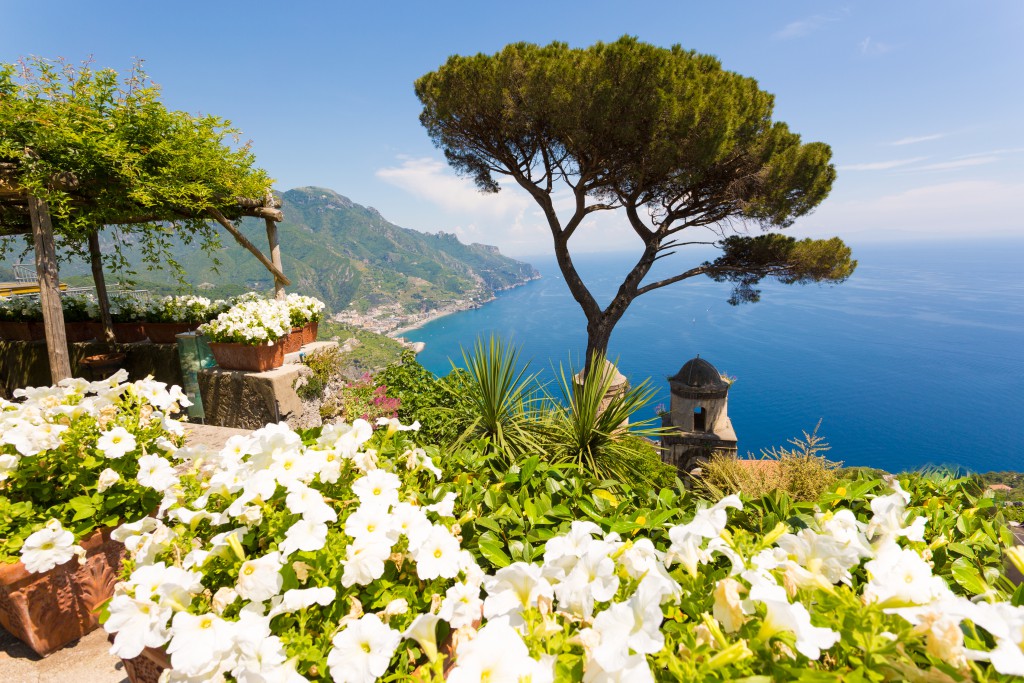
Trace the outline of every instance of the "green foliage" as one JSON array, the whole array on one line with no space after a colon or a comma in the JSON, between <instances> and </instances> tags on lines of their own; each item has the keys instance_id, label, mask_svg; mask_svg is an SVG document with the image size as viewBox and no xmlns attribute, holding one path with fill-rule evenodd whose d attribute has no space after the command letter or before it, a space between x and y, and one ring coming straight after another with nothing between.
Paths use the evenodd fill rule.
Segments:
<instances>
[{"instance_id":1,"label":"green foliage","mask_svg":"<svg viewBox=\"0 0 1024 683\"><path fill-rule=\"evenodd\" d=\"M321 397L326 387L332 378L339 376L342 368L341 351L336 347L328 347L317 352L306 355L301 362L312 370L312 375L306 378L306 382L297 388L297 395L304 400L311 400Z\"/></svg>"},{"instance_id":2,"label":"green foliage","mask_svg":"<svg viewBox=\"0 0 1024 683\"><path fill-rule=\"evenodd\" d=\"M441 411L460 433L459 442L463 443L470 440L485 439L494 450L513 462L525 454L539 452L542 448L538 435L538 421L536 417L537 398L533 394L536 375L527 375L527 366L520 368L518 363L519 349L507 345L499 338L492 335L486 346L482 339L477 339L470 354L463 348L465 376L446 386L447 391L464 399Z\"/></svg>"},{"instance_id":3,"label":"green foliage","mask_svg":"<svg viewBox=\"0 0 1024 683\"><path fill-rule=\"evenodd\" d=\"M129 241L137 243L145 264L162 268L178 265L169 253L172 237L188 244L198 237L205 248L218 247L215 230L207 224L207 209L216 208L235 218L236 197L262 198L270 191L271 179L256 167L248 144L236 145L238 132L227 120L211 115L194 115L168 109L160 100L160 88L150 80L139 61L123 78L115 71L33 57L18 64L0 64L0 162L13 165L15 182L48 203L55 230L64 248L83 254L86 237L102 225L121 224L111 259L119 270L129 267L120 246ZM0 212L0 227L22 227L25 221L23 214ZM152 220L174 221L172 228Z\"/></svg>"},{"instance_id":4,"label":"green foliage","mask_svg":"<svg viewBox=\"0 0 1024 683\"><path fill-rule=\"evenodd\" d=\"M547 217L560 267L588 322L588 353L605 350L612 330L632 301L646 292L703 274L738 281L739 300L755 300L752 285L769 275L783 282L843 281L856 267L841 240L789 242L776 238L732 237L716 245L726 253L722 260L641 285L656 260L687 244L679 235L686 229L708 226L726 231L736 223L752 223L766 230L786 227L815 208L828 194L835 178L829 146L819 142L805 143L783 123L772 121L774 98L752 79L724 70L717 59L675 46L666 50L627 37L578 49L558 42L543 46L526 43L510 44L494 55L451 56L442 67L417 79L414 89L423 106L419 120L455 170L471 178L483 192L500 190L495 174L505 175L529 192ZM643 242L643 253L609 305L601 307L576 272L569 255L569 240L591 212L624 209L625 226ZM555 192L572 192L571 213L560 216L556 210Z\"/></svg>"},{"instance_id":5,"label":"green foliage","mask_svg":"<svg viewBox=\"0 0 1024 683\"><path fill-rule=\"evenodd\" d=\"M448 375L439 379L417 362L415 352L408 349L402 352L400 362L393 363L374 377L377 386L386 386L389 394L401 400L397 416L406 425L418 420L421 424L419 439L424 442L445 446L452 445L458 438L460 433L455 423L447 419L445 411L455 409L457 405L462 404L458 412L467 413L472 409L466 399L457 389L467 381L465 371L454 370Z\"/></svg>"},{"instance_id":6,"label":"green foliage","mask_svg":"<svg viewBox=\"0 0 1024 683\"><path fill-rule=\"evenodd\" d=\"M819 424L811 433L804 432L804 439L794 438L789 441L795 448L779 447L762 450L760 458L741 460L735 454L719 452L713 454L701 467L701 473L696 482L699 488L715 500L729 493L741 493L754 498L759 498L781 490L794 500L803 501L815 500L834 485L837 479L836 473L843 463L829 460L824 454L831 448L823 437L817 435Z\"/></svg>"},{"instance_id":7,"label":"green foliage","mask_svg":"<svg viewBox=\"0 0 1024 683\"><path fill-rule=\"evenodd\" d=\"M580 383L576 372L561 367L558 382L561 400L552 401L543 421L544 448L551 461L572 463L579 471L591 472L600 479L615 478L624 481L649 481L654 472L646 469L646 459L629 457L635 452L638 438L659 435L662 430L651 428L654 418L625 426L631 416L649 403L656 393L647 380L636 386L618 391L606 400L617 374L615 365L607 362L602 354L597 354L590 363L591 371L582 374L584 379ZM634 438L623 439L630 432Z\"/></svg>"}]
</instances>

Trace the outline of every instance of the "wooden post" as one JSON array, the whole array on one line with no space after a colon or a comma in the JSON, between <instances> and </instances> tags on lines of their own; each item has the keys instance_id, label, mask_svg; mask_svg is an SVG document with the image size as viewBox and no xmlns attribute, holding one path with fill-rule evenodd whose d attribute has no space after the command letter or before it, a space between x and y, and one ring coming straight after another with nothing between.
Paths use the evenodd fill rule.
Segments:
<instances>
[{"instance_id":1,"label":"wooden post","mask_svg":"<svg viewBox=\"0 0 1024 683\"><path fill-rule=\"evenodd\" d=\"M109 299L104 277L101 251L98 237L99 230L89 234L88 239L92 273L97 296L104 341L111 343L115 342Z\"/></svg>"},{"instance_id":2,"label":"wooden post","mask_svg":"<svg viewBox=\"0 0 1024 683\"><path fill-rule=\"evenodd\" d=\"M283 272L283 268L279 242L276 222L270 217L265 218L267 234L270 250L272 263L279 271ZM280 279L275 275L274 279L275 297L278 300L284 300L286 296L284 286Z\"/></svg>"},{"instance_id":3,"label":"wooden post","mask_svg":"<svg viewBox=\"0 0 1024 683\"><path fill-rule=\"evenodd\" d=\"M35 260L51 376L54 384L71 376L69 356L62 308L59 289L59 275L51 220L47 203L31 195L28 199L28 204L35 246Z\"/></svg>"}]
</instances>

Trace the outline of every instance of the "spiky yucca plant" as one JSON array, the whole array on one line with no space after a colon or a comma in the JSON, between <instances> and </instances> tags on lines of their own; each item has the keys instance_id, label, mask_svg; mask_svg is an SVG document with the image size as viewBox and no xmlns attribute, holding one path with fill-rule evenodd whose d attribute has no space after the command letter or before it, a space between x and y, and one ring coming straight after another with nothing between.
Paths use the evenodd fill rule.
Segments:
<instances>
[{"instance_id":1,"label":"spiky yucca plant","mask_svg":"<svg viewBox=\"0 0 1024 683\"><path fill-rule=\"evenodd\" d=\"M492 335L486 345L478 337L470 354L462 350L465 375L464 381L455 382L448 390L458 395L459 400L453 408L440 409L458 428L460 435L455 445L483 438L493 450L513 462L525 454L541 452L542 447L537 435L540 422L538 418L539 402L535 395L537 374L527 374L528 364L519 367L519 349Z\"/></svg>"},{"instance_id":2,"label":"spiky yucca plant","mask_svg":"<svg viewBox=\"0 0 1024 683\"><path fill-rule=\"evenodd\" d=\"M551 400L544 422L545 446L552 461L573 463L580 471L587 471L600 478L614 478L624 481L648 481L653 474L642 459L638 458L635 440L627 437L658 437L663 430L650 426L656 421L652 418L626 426L627 420L651 401L656 393L647 379L637 386L615 393L602 408L602 403L612 386L615 374L614 365L606 364L603 354L595 354L590 365L591 371L584 374L580 383L575 373L561 365L557 384L561 394L561 401Z\"/></svg>"}]
</instances>

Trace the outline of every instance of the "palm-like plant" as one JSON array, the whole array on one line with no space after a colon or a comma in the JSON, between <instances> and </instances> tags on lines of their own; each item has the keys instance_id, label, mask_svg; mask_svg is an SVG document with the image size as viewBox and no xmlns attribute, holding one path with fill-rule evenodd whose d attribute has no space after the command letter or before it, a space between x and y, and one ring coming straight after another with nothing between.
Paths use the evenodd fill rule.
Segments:
<instances>
[{"instance_id":1,"label":"palm-like plant","mask_svg":"<svg viewBox=\"0 0 1024 683\"><path fill-rule=\"evenodd\" d=\"M573 463L580 471L586 471L600 478L614 478L623 481L648 481L652 474L638 455L637 438L660 436L662 429L653 427L654 417L626 426L627 420L651 401L656 393L647 379L633 388L626 388L609 396L616 374L614 365L606 362L603 354L595 354L590 365L591 371L579 376L561 366L557 384L561 393L561 401L551 401L552 407L545 421L545 446L552 461Z\"/></svg>"},{"instance_id":2,"label":"palm-like plant","mask_svg":"<svg viewBox=\"0 0 1024 683\"><path fill-rule=\"evenodd\" d=\"M527 374L528 364L519 368L519 348L505 344L500 338L492 335L486 346L481 339L477 339L470 354L462 350L465 374L448 388L458 399L451 408L441 409L456 426L460 434L457 444L484 438L494 451L514 462L524 454L538 452L542 449L538 437L538 401L536 395L536 374Z\"/></svg>"}]
</instances>

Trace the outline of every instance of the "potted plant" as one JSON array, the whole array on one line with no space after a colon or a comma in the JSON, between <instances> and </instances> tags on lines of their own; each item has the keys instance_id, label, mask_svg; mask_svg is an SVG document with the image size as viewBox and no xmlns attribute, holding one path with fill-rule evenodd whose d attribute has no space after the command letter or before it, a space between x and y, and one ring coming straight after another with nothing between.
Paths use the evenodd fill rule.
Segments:
<instances>
[{"instance_id":1,"label":"potted plant","mask_svg":"<svg viewBox=\"0 0 1024 683\"><path fill-rule=\"evenodd\" d=\"M269 300L249 300L235 305L206 324L200 326L199 330L209 341L210 348L219 366L226 369L262 372L283 365L285 349L280 342L291 333L289 309L283 302Z\"/></svg>"},{"instance_id":2,"label":"potted plant","mask_svg":"<svg viewBox=\"0 0 1024 683\"><path fill-rule=\"evenodd\" d=\"M153 302L148 308L144 328L147 335L153 343L176 343L176 335L195 330L202 324L209 321L220 312L222 302L214 302L207 298L189 295L163 297Z\"/></svg>"},{"instance_id":3,"label":"potted plant","mask_svg":"<svg viewBox=\"0 0 1024 683\"><path fill-rule=\"evenodd\" d=\"M97 624L96 609L112 594L124 548L110 529L122 522L140 520L157 509L177 480L170 456L182 442L183 426L171 416L189 403L180 389L149 379L127 384L124 370L104 381L66 380L57 386L15 390L16 403L0 401L0 625L43 656L91 631Z\"/></svg>"},{"instance_id":4,"label":"potted plant","mask_svg":"<svg viewBox=\"0 0 1024 683\"><path fill-rule=\"evenodd\" d=\"M143 324L148 312L148 305L138 297L125 295L121 295L111 298L111 313L116 343L133 343L145 341L147 338Z\"/></svg>"},{"instance_id":5,"label":"potted plant","mask_svg":"<svg viewBox=\"0 0 1024 683\"><path fill-rule=\"evenodd\" d=\"M292 293L287 296L286 301L289 307L292 329L301 329L301 345L308 344L316 341L318 330L318 324L321 319L325 304L317 298Z\"/></svg>"},{"instance_id":6,"label":"potted plant","mask_svg":"<svg viewBox=\"0 0 1024 683\"><path fill-rule=\"evenodd\" d=\"M67 342L84 342L98 338L101 334L97 304L91 296L86 294L64 294L61 299Z\"/></svg>"},{"instance_id":7,"label":"potted plant","mask_svg":"<svg viewBox=\"0 0 1024 683\"><path fill-rule=\"evenodd\" d=\"M16 341L32 341L44 339L45 335L42 319L42 312L38 296L24 296L8 297L0 299L0 337L7 340Z\"/></svg>"}]
</instances>

